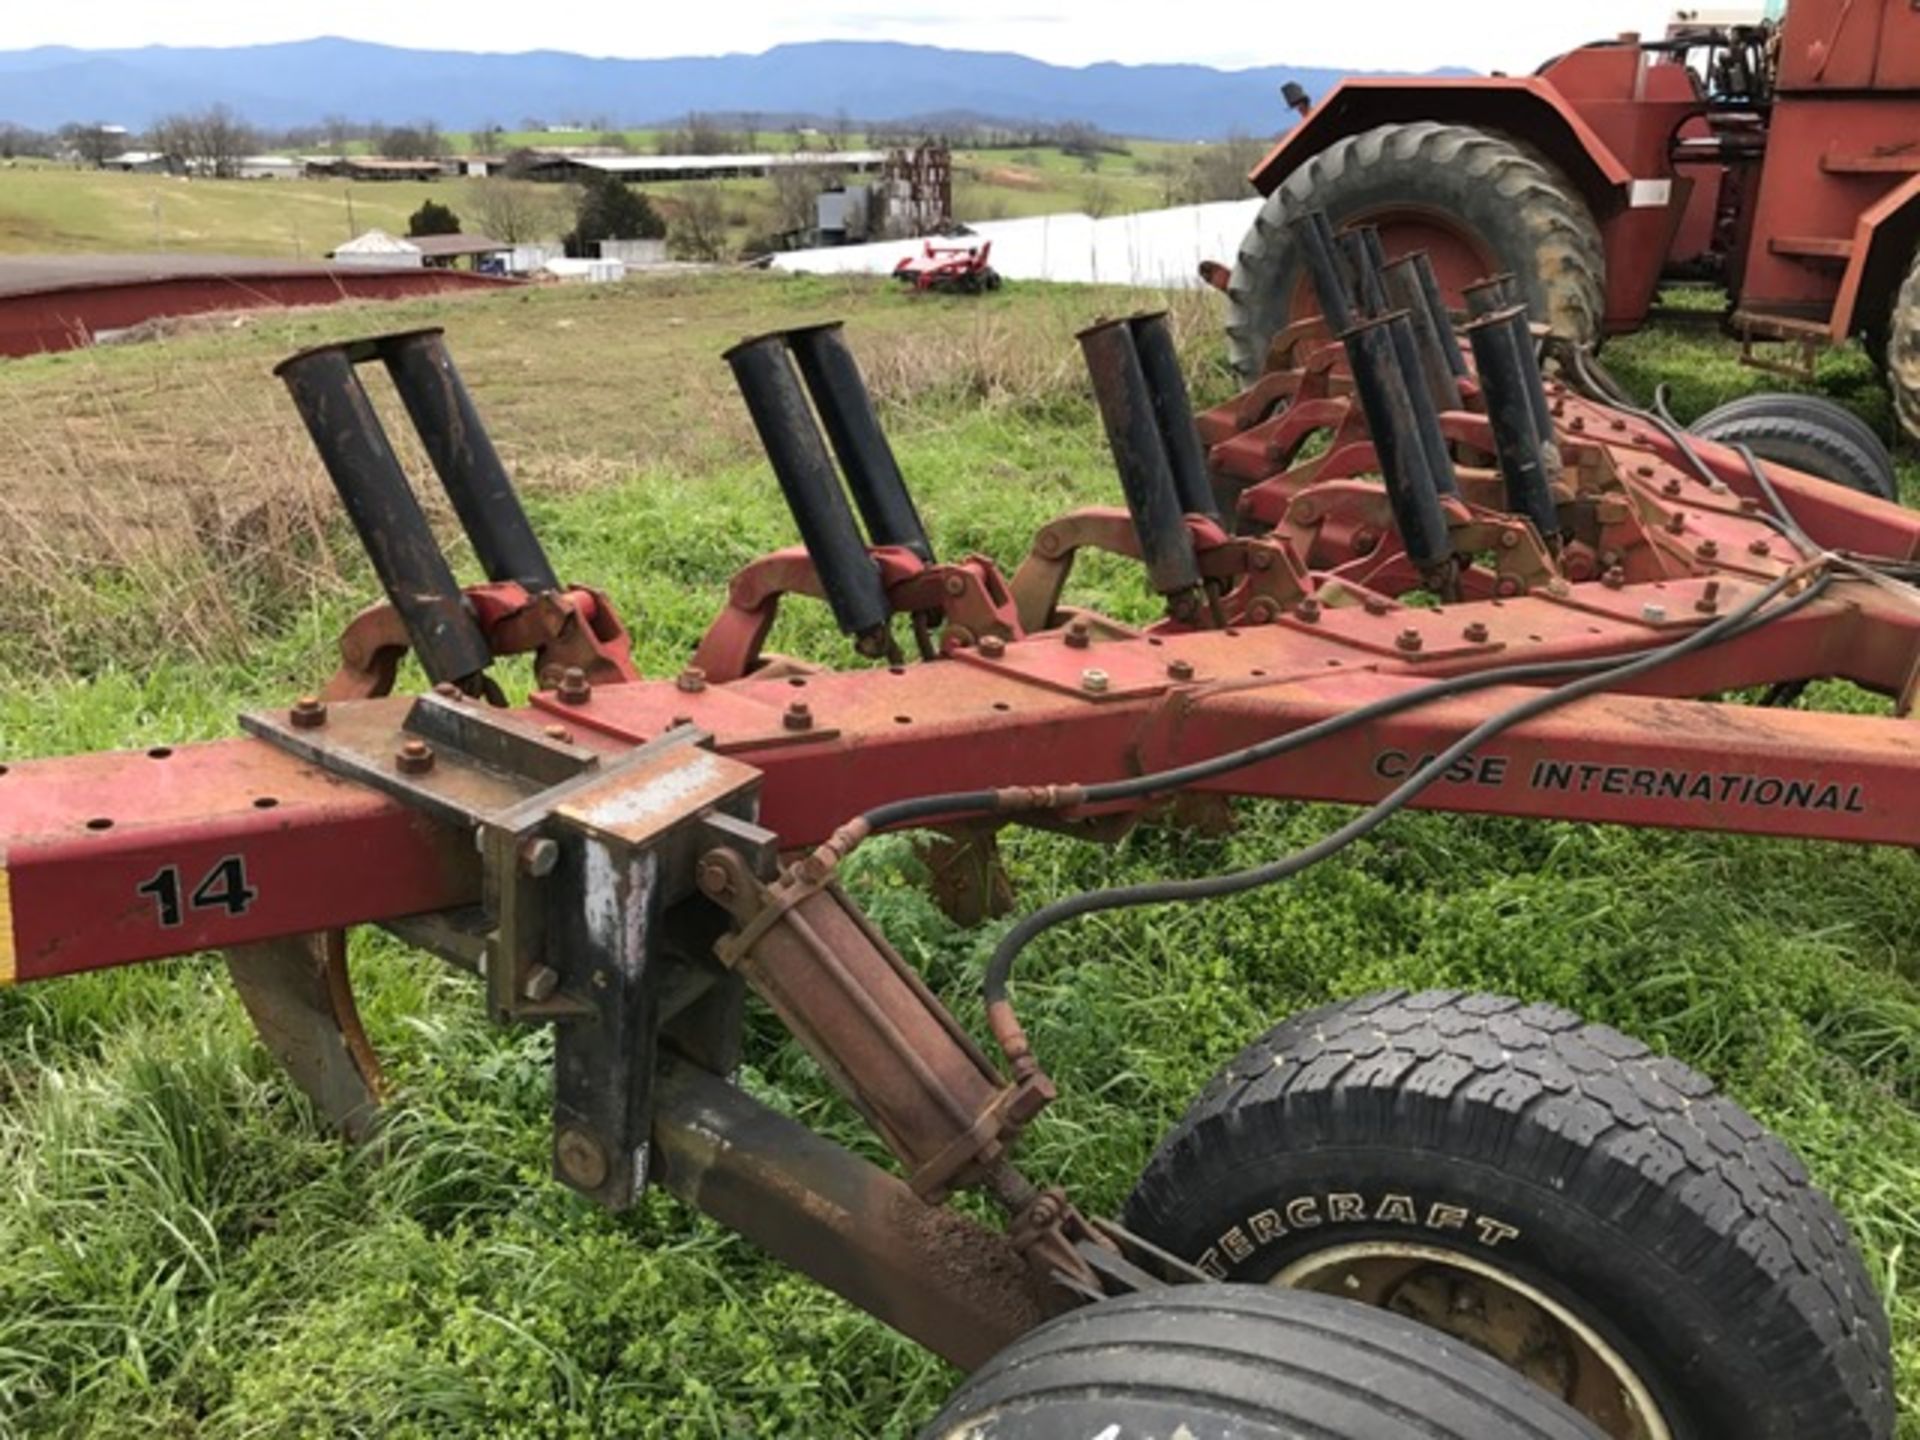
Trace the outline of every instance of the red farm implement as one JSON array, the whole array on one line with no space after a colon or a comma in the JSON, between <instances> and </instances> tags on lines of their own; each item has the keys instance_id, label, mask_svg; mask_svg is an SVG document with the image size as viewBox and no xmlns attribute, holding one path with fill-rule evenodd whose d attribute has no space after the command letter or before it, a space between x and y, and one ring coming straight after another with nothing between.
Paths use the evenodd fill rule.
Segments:
<instances>
[{"instance_id":1,"label":"red farm implement","mask_svg":"<svg viewBox=\"0 0 1920 1440\"><path fill-rule=\"evenodd\" d=\"M912 286L916 291L977 294L1000 288L1001 278L989 263L991 242L944 244L928 239L919 254L903 257L892 272L895 279Z\"/></svg>"},{"instance_id":2,"label":"red farm implement","mask_svg":"<svg viewBox=\"0 0 1920 1440\"><path fill-rule=\"evenodd\" d=\"M1229 286L1234 355L1246 379L1259 372L1270 337L1314 305L1300 254L1288 239L1293 219L1324 208L1338 225L1377 224L1392 253L1426 250L1450 297L1477 276L1510 271L1534 317L1578 344L1641 327L1663 278L1713 280L1729 292L1728 323L1756 364L1780 368L1753 345L1780 341L1800 351L1792 372L1809 373L1815 348L1860 335L1883 362L1906 428L1920 436L1920 10L1906 0L1791 0L1782 23L1679 22L1659 41L1629 35L1572 50L1526 77L1353 79L1339 85L1256 167L1251 180L1268 202L1243 244Z\"/></svg>"},{"instance_id":3,"label":"red farm implement","mask_svg":"<svg viewBox=\"0 0 1920 1440\"><path fill-rule=\"evenodd\" d=\"M1839 1217L1787 1151L1696 1073L1559 1010L1481 995L1372 995L1283 1023L1230 1063L1154 1156L1119 1222L1096 1218L1015 1161L1056 1092L1015 1011L1014 962L1038 933L1098 910L1223 896L1296 875L1407 806L1910 846L1920 839L1920 761L1909 716L1920 675L1919 517L1540 377L1523 307L1496 282L1459 332L1418 260L1383 276L1364 232L1348 254L1319 214L1299 227L1326 320L1293 326L1251 389L1195 420L1164 316L1103 321L1080 337L1127 503L1054 519L1010 576L985 556L937 557L836 325L761 336L727 355L804 543L746 567L690 664L675 677L639 676L607 598L556 577L436 331L384 337L299 354L279 367L390 598L351 627L329 691L242 717L245 739L19 763L0 771L0 961L21 982L218 948L265 1042L330 1120L354 1135L378 1125L383 1079L354 1011L343 930L376 924L478 976L494 1019L553 1029L553 1173L610 1208L658 1184L973 1374L927 1435L1019 1437L1170 1435L1569 1440L1888 1440L1894 1417L1886 1316ZM872 833L918 827L943 837L955 911L996 909L995 834L1017 824L1110 838L1174 801L1304 798L1361 807L1316 845L1241 872L1076 896L1026 915L1000 940L983 983L986 1042L954 1017L838 883L841 862ZM873 1128L894 1164L861 1158L733 1086L749 993L769 1007ZM433 539L356 369L386 368L488 576L463 591ZM1070 604L1073 565L1086 551L1135 560L1166 613L1139 627ZM826 670L763 651L776 608L791 596L824 601L864 663ZM1895 699L1892 716L1823 713L1714 697L1838 676ZM500 706L490 667L529 652L543 685L525 706ZM396 660L410 649L436 687L392 694Z\"/></svg>"}]
</instances>

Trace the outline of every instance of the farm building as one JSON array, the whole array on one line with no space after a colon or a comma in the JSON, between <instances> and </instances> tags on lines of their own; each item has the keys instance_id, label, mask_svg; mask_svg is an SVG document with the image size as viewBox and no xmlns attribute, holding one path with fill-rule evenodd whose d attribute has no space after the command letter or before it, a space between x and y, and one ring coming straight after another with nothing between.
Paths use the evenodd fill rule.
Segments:
<instances>
[{"instance_id":1,"label":"farm building","mask_svg":"<svg viewBox=\"0 0 1920 1440\"><path fill-rule=\"evenodd\" d=\"M176 157L157 151L134 151L130 150L101 161L101 168L126 173L159 174L178 173L182 167Z\"/></svg>"},{"instance_id":2,"label":"farm building","mask_svg":"<svg viewBox=\"0 0 1920 1440\"><path fill-rule=\"evenodd\" d=\"M448 172L440 161L428 159L399 160L364 156L308 156L303 159L303 170L306 178L339 178L362 181L436 180Z\"/></svg>"},{"instance_id":3,"label":"farm building","mask_svg":"<svg viewBox=\"0 0 1920 1440\"><path fill-rule=\"evenodd\" d=\"M776 171L790 169L830 169L843 173L877 173L886 162L887 152L875 150L835 152L809 152L714 155L544 155L527 166L528 178L578 183L601 175L612 175L630 183L766 177Z\"/></svg>"},{"instance_id":4,"label":"farm building","mask_svg":"<svg viewBox=\"0 0 1920 1440\"><path fill-rule=\"evenodd\" d=\"M508 270L515 247L483 235L459 234L397 237L374 228L335 249L329 257L339 264L390 267L456 268L462 258L470 262L466 268L502 272Z\"/></svg>"}]
</instances>

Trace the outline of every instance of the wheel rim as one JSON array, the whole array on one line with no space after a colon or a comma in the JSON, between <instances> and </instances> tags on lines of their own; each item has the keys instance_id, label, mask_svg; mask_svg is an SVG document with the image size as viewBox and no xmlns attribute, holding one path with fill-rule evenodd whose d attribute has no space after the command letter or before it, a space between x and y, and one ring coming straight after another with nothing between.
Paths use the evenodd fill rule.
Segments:
<instances>
[{"instance_id":1,"label":"wheel rim","mask_svg":"<svg viewBox=\"0 0 1920 1440\"><path fill-rule=\"evenodd\" d=\"M1336 1246L1299 1259L1272 1278L1273 1285L1347 1297L1398 1313L1477 1347L1556 1394L1615 1440L1674 1440L1674 1435L1645 1382L1614 1346L1568 1308L1510 1272L1474 1257L1437 1247L1381 1240Z\"/></svg>"}]
</instances>

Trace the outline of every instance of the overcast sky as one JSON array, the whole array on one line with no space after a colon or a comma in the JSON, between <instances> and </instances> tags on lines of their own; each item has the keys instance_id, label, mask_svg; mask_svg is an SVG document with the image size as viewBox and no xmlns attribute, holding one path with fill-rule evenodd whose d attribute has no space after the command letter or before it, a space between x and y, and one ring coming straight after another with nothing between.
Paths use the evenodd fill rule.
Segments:
<instances>
[{"instance_id":1,"label":"overcast sky","mask_svg":"<svg viewBox=\"0 0 1920 1440\"><path fill-rule=\"evenodd\" d=\"M1625 31L1660 32L1672 7L1643 0L1213 0L1184 6L1165 0L1018 0L1012 3L896 0L866 10L840 2L814 6L767 0L722 0L716 4L649 3L530 6L523 0L332 0L311 7L274 0L0 0L0 50L60 43L91 48L147 45L236 45L333 34L418 48L513 51L543 48L628 58L758 51L786 42L831 38L900 40L959 48L1014 51L1057 63L1190 61L1228 68L1286 64L1418 71L1448 65L1523 72L1575 44Z\"/></svg>"}]
</instances>

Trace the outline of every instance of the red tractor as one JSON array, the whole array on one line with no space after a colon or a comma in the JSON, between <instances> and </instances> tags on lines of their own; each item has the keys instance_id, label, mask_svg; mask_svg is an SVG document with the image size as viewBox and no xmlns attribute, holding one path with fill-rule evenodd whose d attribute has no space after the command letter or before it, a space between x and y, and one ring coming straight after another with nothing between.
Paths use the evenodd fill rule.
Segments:
<instances>
[{"instance_id":1,"label":"red tractor","mask_svg":"<svg viewBox=\"0 0 1920 1440\"><path fill-rule=\"evenodd\" d=\"M929 239L919 254L903 257L892 271L895 279L912 285L915 291L976 294L1000 288L1001 278L988 262L992 242L943 244Z\"/></svg>"},{"instance_id":2,"label":"red tractor","mask_svg":"<svg viewBox=\"0 0 1920 1440\"><path fill-rule=\"evenodd\" d=\"M1324 209L1337 227L1376 224L1390 253L1426 250L1450 296L1479 276L1511 271L1533 316L1582 344L1642 326L1664 277L1719 281L1730 295L1730 328L1744 340L1797 343L1806 369L1817 346L1859 336L1882 358L1904 427L1920 434L1920 10L1907 0L1793 0L1783 20L1729 26L1676 22L1665 39L1647 42L1632 34L1578 48L1525 77L1347 80L1308 112L1250 177L1267 201L1242 245L1228 285L1232 355L1244 380L1259 375L1273 335L1314 308L1292 225L1301 215Z\"/></svg>"}]
</instances>

